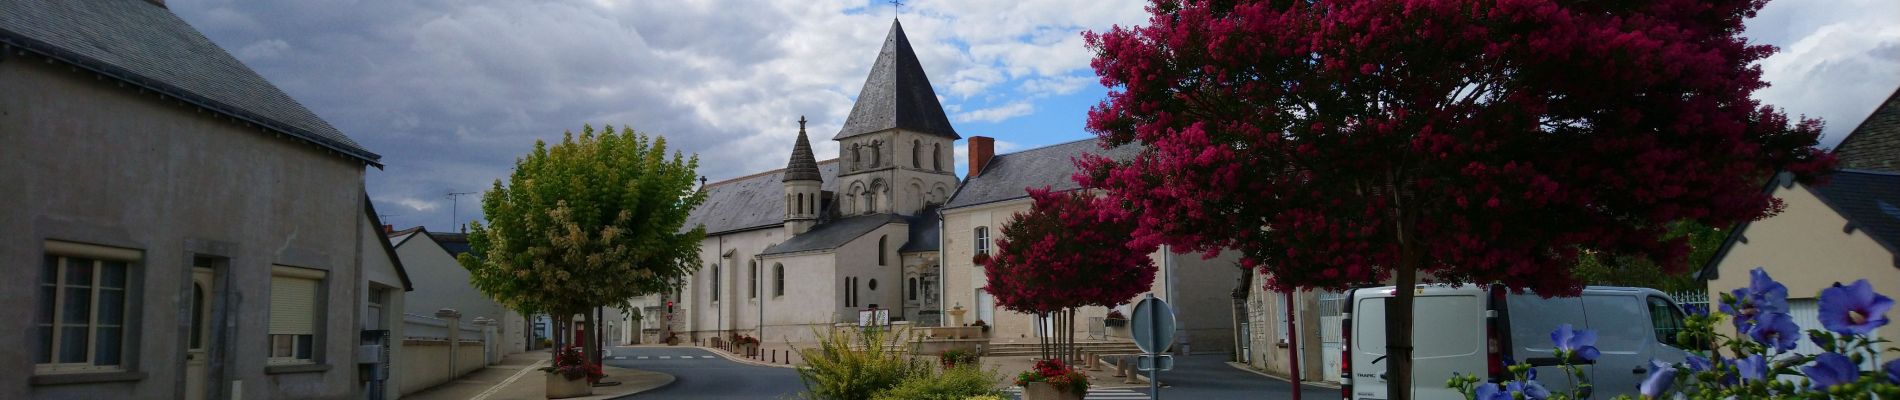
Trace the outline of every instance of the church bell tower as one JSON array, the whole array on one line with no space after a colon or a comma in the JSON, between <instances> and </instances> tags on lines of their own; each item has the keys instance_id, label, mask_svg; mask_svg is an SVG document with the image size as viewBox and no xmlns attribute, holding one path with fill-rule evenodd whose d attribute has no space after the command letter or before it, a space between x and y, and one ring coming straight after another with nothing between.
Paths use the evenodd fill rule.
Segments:
<instances>
[{"instance_id":1,"label":"church bell tower","mask_svg":"<svg viewBox=\"0 0 1900 400\"><path fill-rule=\"evenodd\" d=\"M799 132L783 180L786 209L783 226L788 237L804 233L809 230L816 224L819 215L822 178L805 129L806 120L802 115L799 121Z\"/></svg>"}]
</instances>

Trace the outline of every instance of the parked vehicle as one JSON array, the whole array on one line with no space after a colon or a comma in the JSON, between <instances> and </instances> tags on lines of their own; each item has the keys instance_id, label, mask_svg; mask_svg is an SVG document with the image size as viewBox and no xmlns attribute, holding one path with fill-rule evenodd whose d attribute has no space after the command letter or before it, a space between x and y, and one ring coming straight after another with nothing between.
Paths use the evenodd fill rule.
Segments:
<instances>
[{"instance_id":1,"label":"parked vehicle","mask_svg":"<svg viewBox=\"0 0 1900 400\"><path fill-rule=\"evenodd\" d=\"M1652 358L1672 363L1684 360L1686 346L1675 343L1676 333L1682 329L1683 311L1669 296L1654 289L1622 287L1587 287L1579 297L1543 298L1531 293L1514 294L1499 286L1420 285L1415 289L1413 387L1413 399L1463 399L1462 395L1444 385L1455 374L1486 374L1492 381L1509 380L1508 363L1525 362L1537 367L1540 382L1553 392L1567 392L1575 386L1556 366L1560 362L1553 355L1551 332L1562 323L1596 331L1600 355L1594 363L1580 366L1594 386L1590 398L1608 398L1621 394L1635 395ZM1393 296L1394 286L1351 290L1342 321L1344 334L1342 395L1348 400L1387 399L1385 321L1386 301Z\"/></svg>"}]
</instances>

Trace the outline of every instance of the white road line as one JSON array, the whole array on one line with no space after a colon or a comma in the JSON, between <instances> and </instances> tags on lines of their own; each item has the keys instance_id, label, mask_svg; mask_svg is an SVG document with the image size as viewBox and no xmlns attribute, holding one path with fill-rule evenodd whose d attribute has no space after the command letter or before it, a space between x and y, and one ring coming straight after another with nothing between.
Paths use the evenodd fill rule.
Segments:
<instances>
[{"instance_id":1,"label":"white road line","mask_svg":"<svg viewBox=\"0 0 1900 400\"><path fill-rule=\"evenodd\" d=\"M649 359L649 357L647 356L638 356L637 359L642 359L640 360Z\"/></svg>"},{"instance_id":2,"label":"white road line","mask_svg":"<svg viewBox=\"0 0 1900 400\"><path fill-rule=\"evenodd\" d=\"M713 356L700 356L700 358L705 359L709 359L716 358Z\"/></svg>"},{"instance_id":3,"label":"white road line","mask_svg":"<svg viewBox=\"0 0 1900 400\"><path fill-rule=\"evenodd\" d=\"M672 357L670 356L660 356L657 358L662 359L669 359Z\"/></svg>"}]
</instances>

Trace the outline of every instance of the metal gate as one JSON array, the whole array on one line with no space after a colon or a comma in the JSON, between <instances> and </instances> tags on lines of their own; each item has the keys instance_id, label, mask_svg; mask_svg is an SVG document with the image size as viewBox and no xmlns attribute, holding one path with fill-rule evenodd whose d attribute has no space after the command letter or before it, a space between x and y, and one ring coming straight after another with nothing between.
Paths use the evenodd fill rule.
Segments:
<instances>
[{"instance_id":1,"label":"metal gate","mask_svg":"<svg viewBox=\"0 0 1900 400\"><path fill-rule=\"evenodd\" d=\"M1340 373L1341 369L1341 343L1342 339L1341 324L1341 312L1343 304L1348 300L1344 293L1327 291L1322 291L1317 293L1318 312L1320 324L1320 340L1323 365L1322 370L1323 377L1327 380L1337 382L1341 381Z\"/></svg>"}]
</instances>

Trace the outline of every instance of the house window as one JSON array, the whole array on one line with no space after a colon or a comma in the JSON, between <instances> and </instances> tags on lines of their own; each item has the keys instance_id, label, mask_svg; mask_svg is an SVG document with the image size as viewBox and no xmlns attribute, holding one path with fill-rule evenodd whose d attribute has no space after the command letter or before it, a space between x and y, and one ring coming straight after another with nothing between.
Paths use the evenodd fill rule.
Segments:
<instances>
[{"instance_id":1,"label":"house window","mask_svg":"<svg viewBox=\"0 0 1900 400\"><path fill-rule=\"evenodd\" d=\"M843 301L846 307L855 307L852 294L853 288L853 278L845 277L843 284L845 290L842 291L843 297Z\"/></svg>"},{"instance_id":2,"label":"house window","mask_svg":"<svg viewBox=\"0 0 1900 400\"><path fill-rule=\"evenodd\" d=\"M878 265L883 266L887 265L886 247L887 241L887 236L881 236L878 241L877 250L877 261Z\"/></svg>"},{"instance_id":3,"label":"house window","mask_svg":"<svg viewBox=\"0 0 1900 400\"><path fill-rule=\"evenodd\" d=\"M385 329L384 319L386 314L386 304L389 290L382 287L371 287L367 296L367 308L363 325L365 330L376 330Z\"/></svg>"},{"instance_id":4,"label":"house window","mask_svg":"<svg viewBox=\"0 0 1900 400\"><path fill-rule=\"evenodd\" d=\"M909 300L913 301L917 301L918 279L913 277L914 278L909 278L909 285L907 294Z\"/></svg>"},{"instance_id":5,"label":"house window","mask_svg":"<svg viewBox=\"0 0 1900 400\"><path fill-rule=\"evenodd\" d=\"M712 302L717 303L720 298L720 291L721 287L720 282L720 272L718 263L711 265L711 292Z\"/></svg>"},{"instance_id":6,"label":"house window","mask_svg":"<svg viewBox=\"0 0 1900 400\"><path fill-rule=\"evenodd\" d=\"M274 365L315 363L315 358L319 316L323 315L321 308L322 283L326 275L324 271L283 266L273 266L270 284L269 313L269 351L268 364Z\"/></svg>"},{"instance_id":7,"label":"house window","mask_svg":"<svg viewBox=\"0 0 1900 400\"><path fill-rule=\"evenodd\" d=\"M123 354L130 264L138 260L139 252L134 250L60 242L47 242L42 271L39 277L38 308L36 315L37 341L35 368L36 373L88 372L123 370Z\"/></svg>"},{"instance_id":8,"label":"house window","mask_svg":"<svg viewBox=\"0 0 1900 400\"><path fill-rule=\"evenodd\" d=\"M775 263L773 272L775 281L774 286L774 296L783 296L785 291L785 281L784 268L782 264L777 264Z\"/></svg>"},{"instance_id":9,"label":"house window","mask_svg":"<svg viewBox=\"0 0 1900 400\"><path fill-rule=\"evenodd\" d=\"M758 267L757 261L751 261L749 265L748 276L749 287L748 298L752 299L756 299L759 292Z\"/></svg>"},{"instance_id":10,"label":"house window","mask_svg":"<svg viewBox=\"0 0 1900 400\"><path fill-rule=\"evenodd\" d=\"M990 254L991 246L990 236L986 227L977 227L977 238L978 254Z\"/></svg>"}]
</instances>

